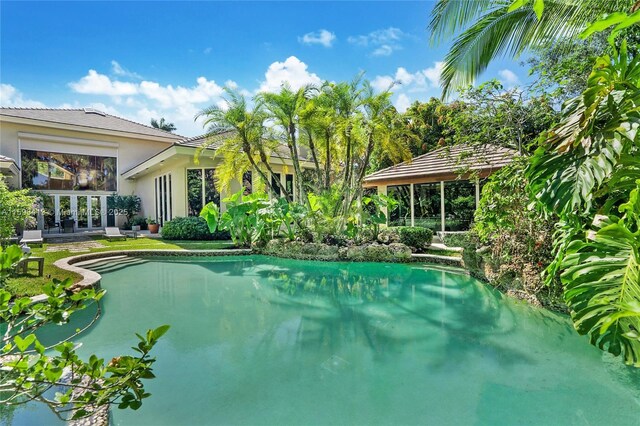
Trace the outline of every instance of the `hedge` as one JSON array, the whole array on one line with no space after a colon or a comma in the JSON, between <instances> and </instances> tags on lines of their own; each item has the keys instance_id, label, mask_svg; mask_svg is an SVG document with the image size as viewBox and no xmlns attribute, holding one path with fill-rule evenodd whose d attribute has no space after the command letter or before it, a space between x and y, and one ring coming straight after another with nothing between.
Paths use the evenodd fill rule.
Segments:
<instances>
[{"instance_id":1,"label":"hedge","mask_svg":"<svg viewBox=\"0 0 640 426\"><path fill-rule=\"evenodd\" d=\"M396 227L392 228L398 231L400 238L400 242L410 247L413 247L420 250L426 248L431 245L433 237L433 232L430 228L414 227Z\"/></svg>"},{"instance_id":2,"label":"hedge","mask_svg":"<svg viewBox=\"0 0 640 426\"><path fill-rule=\"evenodd\" d=\"M225 231L217 231L213 234L210 232L206 222L202 217L176 217L170 221L166 222L162 229L162 235L163 239L172 240L226 240L230 239L229 233Z\"/></svg>"}]
</instances>

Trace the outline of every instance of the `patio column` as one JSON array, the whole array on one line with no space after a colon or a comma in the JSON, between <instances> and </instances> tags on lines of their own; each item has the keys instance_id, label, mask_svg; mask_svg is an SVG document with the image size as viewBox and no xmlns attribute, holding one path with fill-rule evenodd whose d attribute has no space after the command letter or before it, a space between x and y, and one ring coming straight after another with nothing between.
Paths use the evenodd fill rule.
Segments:
<instances>
[{"instance_id":1,"label":"patio column","mask_svg":"<svg viewBox=\"0 0 640 426\"><path fill-rule=\"evenodd\" d=\"M100 205L101 209L100 214L101 212L101 224L103 228L107 226L107 211L108 213L107 204L107 197L106 195L102 195Z\"/></svg>"},{"instance_id":2,"label":"patio column","mask_svg":"<svg viewBox=\"0 0 640 426\"><path fill-rule=\"evenodd\" d=\"M444 181L440 181L441 197L441 231L445 233L445 194Z\"/></svg>"},{"instance_id":3,"label":"patio column","mask_svg":"<svg viewBox=\"0 0 640 426\"><path fill-rule=\"evenodd\" d=\"M58 195L54 195L54 217L55 223L61 224L60 223L60 196Z\"/></svg>"},{"instance_id":4,"label":"patio column","mask_svg":"<svg viewBox=\"0 0 640 426\"><path fill-rule=\"evenodd\" d=\"M77 230L78 226L78 214L77 207L78 209L77 196L75 195L71 195L70 198L70 206L73 220L74 220L75 227Z\"/></svg>"},{"instance_id":5,"label":"patio column","mask_svg":"<svg viewBox=\"0 0 640 426\"><path fill-rule=\"evenodd\" d=\"M87 225L88 229L92 229L93 228L92 223L92 197L88 195L87 200Z\"/></svg>"},{"instance_id":6,"label":"patio column","mask_svg":"<svg viewBox=\"0 0 640 426\"><path fill-rule=\"evenodd\" d=\"M414 185L412 182L410 185L410 202L411 226L415 228L415 214L414 201L415 203L414 196Z\"/></svg>"}]
</instances>

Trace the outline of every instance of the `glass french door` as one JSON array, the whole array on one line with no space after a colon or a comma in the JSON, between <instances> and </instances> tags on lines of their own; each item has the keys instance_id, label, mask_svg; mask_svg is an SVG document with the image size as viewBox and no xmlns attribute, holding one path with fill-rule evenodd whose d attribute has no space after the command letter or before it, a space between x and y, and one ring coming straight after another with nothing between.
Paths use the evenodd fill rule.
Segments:
<instances>
[{"instance_id":1,"label":"glass french door","mask_svg":"<svg viewBox=\"0 0 640 426\"><path fill-rule=\"evenodd\" d=\"M158 223L163 226L164 222L172 219L172 189L171 172L157 177L154 179L155 201L155 216Z\"/></svg>"}]
</instances>

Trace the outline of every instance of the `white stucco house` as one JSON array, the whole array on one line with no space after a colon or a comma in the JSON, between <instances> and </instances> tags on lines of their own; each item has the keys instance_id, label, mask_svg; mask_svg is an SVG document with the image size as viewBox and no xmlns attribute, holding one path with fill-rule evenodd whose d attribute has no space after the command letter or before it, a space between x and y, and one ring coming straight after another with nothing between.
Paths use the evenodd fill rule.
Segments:
<instances>
[{"instance_id":1,"label":"white stucco house","mask_svg":"<svg viewBox=\"0 0 640 426\"><path fill-rule=\"evenodd\" d=\"M214 181L214 171L221 160L213 158L213 147L195 163L194 154L204 141L204 137L187 138L92 109L62 109L0 108L0 173L5 176L8 184L15 188L33 188L47 195L43 210L49 214L39 214L37 227L45 228L64 219L74 220L76 229L97 229L124 222L124 218L108 207L108 197L115 193L122 195L138 195L142 201L142 216L154 218L161 224L175 217L197 215L203 204L214 200L224 211L224 192L220 193ZM294 188L291 161L284 150L272 156L270 162L275 175L271 179L279 179L285 186ZM231 191L238 191L242 185L249 188L253 187L253 180L257 174L247 169L242 182L232 182Z\"/></svg>"}]
</instances>

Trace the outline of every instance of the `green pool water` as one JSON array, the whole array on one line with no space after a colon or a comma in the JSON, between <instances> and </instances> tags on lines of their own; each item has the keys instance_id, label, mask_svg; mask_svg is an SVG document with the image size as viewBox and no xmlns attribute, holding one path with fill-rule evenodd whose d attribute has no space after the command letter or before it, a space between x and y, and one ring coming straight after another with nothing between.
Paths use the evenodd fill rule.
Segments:
<instances>
[{"instance_id":1,"label":"green pool water","mask_svg":"<svg viewBox=\"0 0 640 426\"><path fill-rule=\"evenodd\" d=\"M165 323L172 326L155 349L157 379L147 382L151 396L138 411L112 410L112 422L117 425L188 425L211 424L258 425L368 424L499 425L640 425L640 374L616 359L600 352L574 332L567 318L508 299L487 286L464 275L412 265L309 262L253 257L141 259L128 266L109 264L95 266L108 293L103 300L103 317L79 339L84 355L93 352L108 359L131 349L136 333ZM13 413L13 424L45 424L54 420L40 408L31 406ZM48 338L58 337L51 331Z\"/></svg>"}]
</instances>

